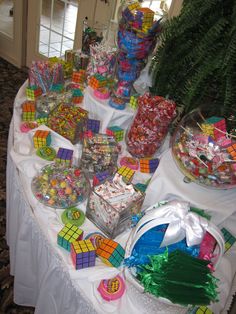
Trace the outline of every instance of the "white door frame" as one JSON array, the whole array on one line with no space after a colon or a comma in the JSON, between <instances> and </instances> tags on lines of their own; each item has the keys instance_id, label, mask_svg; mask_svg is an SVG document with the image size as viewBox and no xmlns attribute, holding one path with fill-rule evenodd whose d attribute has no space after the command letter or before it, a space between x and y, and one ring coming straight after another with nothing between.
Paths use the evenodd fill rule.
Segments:
<instances>
[{"instance_id":1,"label":"white door frame","mask_svg":"<svg viewBox=\"0 0 236 314\"><path fill-rule=\"evenodd\" d=\"M0 32L0 56L9 62L16 66L20 68L24 63L25 52L24 27L24 19L26 14L27 8L27 4L26 0L14 0L14 8L13 31L13 38L10 37Z\"/></svg>"}]
</instances>

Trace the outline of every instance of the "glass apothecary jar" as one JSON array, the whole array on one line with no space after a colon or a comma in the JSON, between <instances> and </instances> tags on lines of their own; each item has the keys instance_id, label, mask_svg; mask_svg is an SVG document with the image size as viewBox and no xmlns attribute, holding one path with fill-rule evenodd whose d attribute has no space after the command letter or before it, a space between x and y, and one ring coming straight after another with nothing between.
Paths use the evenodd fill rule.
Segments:
<instances>
[{"instance_id":1,"label":"glass apothecary jar","mask_svg":"<svg viewBox=\"0 0 236 314\"><path fill-rule=\"evenodd\" d=\"M174 102L170 100L164 98L160 96L151 96L148 92L138 98L138 109L135 117L126 135L126 139L127 149L130 154L138 158L146 157L150 157L154 155L161 146L164 141L169 129L170 123L174 118L176 114L176 106Z\"/></svg>"}]
</instances>

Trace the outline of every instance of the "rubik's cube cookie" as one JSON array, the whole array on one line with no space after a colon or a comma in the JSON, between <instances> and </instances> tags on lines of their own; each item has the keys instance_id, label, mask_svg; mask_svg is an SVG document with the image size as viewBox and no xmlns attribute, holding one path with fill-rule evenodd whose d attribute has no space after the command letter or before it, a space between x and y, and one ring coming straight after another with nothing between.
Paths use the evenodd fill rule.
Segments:
<instances>
[{"instance_id":1,"label":"rubik's cube cookie","mask_svg":"<svg viewBox=\"0 0 236 314\"><path fill-rule=\"evenodd\" d=\"M78 71L73 72L72 77L72 82L77 83L84 83L86 79L86 71L81 69Z\"/></svg>"},{"instance_id":2,"label":"rubik's cube cookie","mask_svg":"<svg viewBox=\"0 0 236 314\"><path fill-rule=\"evenodd\" d=\"M99 133L100 125L100 121L98 120L92 119L88 119L87 122L87 130L91 130L94 133Z\"/></svg>"},{"instance_id":3,"label":"rubik's cube cookie","mask_svg":"<svg viewBox=\"0 0 236 314\"><path fill-rule=\"evenodd\" d=\"M127 182L131 182L132 179L135 172L135 171L129 168L130 167L123 166L119 168L117 172L118 174L122 175L123 179Z\"/></svg>"},{"instance_id":4,"label":"rubik's cube cookie","mask_svg":"<svg viewBox=\"0 0 236 314\"><path fill-rule=\"evenodd\" d=\"M31 86L30 86L26 88L26 94L27 98L31 100L35 100L38 97L42 95L42 89L39 87L35 85Z\"/></svg>"},{"instance_id":5,"label":"rubik's cube cookie","mask_svg":"<svg viewBox=\"0 0 236 314\"><path fill-rule=\"evenodd\" d=\"M226 123L224 118L212 116L212 117L209 118L205 120L205 122L201 124L201 126L203 133L210 136L214 139L216 140L220 138L225 136L226 132Z\"/></svg>"},{"instance_id":6,"label":"rubik's cube cookie","mask_svg":"<svg viewBox=\"0 0 236 314\"><path fill-rule=\"evenodd\" d=\"M72 102L76 104L82 103L83 99L83 94L81 90L79 89L73 89L72 92Z\"/></svg>"},{"instance_id":7,"label":"rubik's cube cookie","mask_svg":"<svg viewBox=\"0 0 236 314\"><path fill-rule=\"evenodd\" d=\"M136 96L131 96L130 99L129 103L129 107L130 107L135 110L137 109L138 105L138 97Z\"/></svg>"},{"instance_id":8,"label":"rubik's cube cookie","mask_svg":"<svg viewBox=\"0 0 236 314\"><path fill-rule=\"evenodd\" d=\"M96 253L103 262L107 265L113 267L119 267L121 264L124 258L125 251L121 246L120 244L110 239L104 239L99 247L96 251Z\"/></svg>"},{"instance_id":9,"label":"rubik's cube cookie","mask_svg":"<svg viewBox=\"0 0 236 314\"><path fill-rule=\"evenodd\" d=\"M58 234L57 238L57 242L59 246L63 247L65 249L70 252L71 250L71 245L73 242L81 240L83 236L83 231L73 224L67 223L61 230Z\"/></svg>"},{"instance_id":10,"label":"rubik's cube cookie","mask_svg":"<svg viewBox=\"0 0 236 314\"><path fill-rule=\"evenodd\" d=\"M233 160L236 160L236 143L232 145L227 148L227 152L229 153Z\"/></svg>"},{"instance_id":11,"label":"rubik's cube cookie","mask_svg":"<svg viewBox=\"0 0 236 314\"><path fill-rule=\"evenodd\" d=\"M140 159L140 172L147 173L151 173L155 172L155 171L157 168L159 163L159 159L150 159L146 158L148 159Z\"/></svg>"},{"instance_id":12,"label":"rubik's cube cookie","mask_svg":"<svg viewBox=\"0 0 236 314\"><path fill-rule=\"evenodd\" d=\"M124 130L121 128L117 126L111 126L106 129L106 134L113 136L116 140L118 142L123 140L124 136Z\"/></svg>"},{"instance_id":13,"label":"rubik's cube cookie","mask_svg":"<svg viewBox=\"0 0 236 314\"><path fill-rule=\"evenodd\" d=\"M39 130L37 130L34 135L33 139L34 145L35 148L39 148L45 146L50 146L51 142L51 136L49 131Z\"/></svg>"},{"instance_id":14,"label":"rubik's cube cookie","mask_svg":"<svg viewBox=\"0 0 236 314\"><path fill-rule=\"evenodd\" d=\"M31 101L27 101L22 104L22 120L25 121L34 121L35 119L36 110L35 107L35 102Z\"/></svg>"},{"instance_id":15,"label":"rubik's cube cookie","mask_svg":"<svg viewBox=\"0 0 236 314\"><path fill-rule=\"evenodd\" d=\"M55 161L59 164L63 164L69 166L72 164L73 154L73 150L68 149L64 148L62 148L60 147L57 153Z\"/></svg>"},{"instance_id":16,"label":"rubik's cube cookie","mask_svg":"<svg viewBox=\"0 0 236 314\"><path fill-rule=\"evenodd\" d=\"M101 75L97 73L95 74L94 75L90 77L89 82L89 86L93 88L93 89L97 89L103 87L105 87L107 85L107 81L106 78Z\"/></svg>"},{"instance_id":17,"label":"rubik's cube cookie","mask_svg":"<svg viewBox=\"0 0 236 314\"><path fill-rule=\"evenodd\" d=\"M96 173L93 178L93 186L95 186L105 181L110 175L108 171L103 171L105 172Z\"/></svg>"},{"instance_id":18,"label":"rubik's cube cookie","mask_svg":"<svg viewBox=\"0 0 236 314\"><path fill-rule=\"evenodd\" d=\"M92 243L89 239L86 240L76 241L71 244L71 253L72 261L76 269L81 269L89 267L95 266L95 262L96 256L95 249Z\"/></svg>"},{"instance_id":19,"label":"rubik's cube cookie","mask_svg":"<svg viewBox=\"0 0 236 314\"><path fill-rule=\"evenodd\" d=\"M64 85L62 84L53 84L50 90L51 92L62 93L64 90Z\"/></svg>"},{"instance_id":20,"label":"rubik's cube cookie","mask_svg":"<svg viewBox=\"0 0 236 314\"><path fill-rule=\"evenodd\" d=\"M40 125L47 125L48 121L48 117L46 116L40 116L42 117L38 117L36 120L37 124Z\"/></svg>"}]
</instances>

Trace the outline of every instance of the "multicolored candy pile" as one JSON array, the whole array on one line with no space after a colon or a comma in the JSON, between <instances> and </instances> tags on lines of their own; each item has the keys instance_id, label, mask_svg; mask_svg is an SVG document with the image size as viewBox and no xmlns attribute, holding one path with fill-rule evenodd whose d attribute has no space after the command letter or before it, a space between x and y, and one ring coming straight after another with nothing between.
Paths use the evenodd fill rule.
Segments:
<instances>
[{"instance_id":1,"label":"multicolored candy pile","mask_svg":"<svg viewBox=\"0 0 236 314\"><path fill-rule=\"evenodd\" d=\"M83 172L77 167L65 168L55 164L51 164L44 167L40 170L39 174L34 177L31 184L33 193L37 200L47 206L58 208L66 208L77 204L83 201L87 198L89 191L90 186L89 182Z\"/></svg>"},{"instance_id":2,"label":"multicolored candy pile","mask_svg":"<svg viewBox=\"0 0 236 314\"><path fill-rule=\"evenodd\" d=\"M129 225L131 221L130 219L131 215L140 212L141 208L144 198L144 194L140 192L135 190L132 184L128 184L123 181L122 176L116 173L114 177L97 186L93 187L93 190L90 195L87 207L86 215L87 215L89 219L93 221L104 233L113 238L126 229Z\"/></svg>"},{"instance_id":3,"label":"multicolored candy pile","mask_svg":"<svg viewBox=\"0 0 236 314\"><path fill-rule=\"evenodd\" d=\"M227 132L227 120L223 117L212 116L208 117L206 112L202 113L200 109L198 109L183 118L172 139L172 150L174 159L182 172L188 179L206 187L210 187L224 189L232 188L236 186L236 138Z\"/></svg>"},{"instance_id":4,"label":"multicolored candy pile","mask_svg":"<svg viewBox=\"0 0 236 314\"><path fill-rule=\"evenodd\" d=\"M168 131L169 126L176 114L176 106L174 102L159 96L152 96L147 93L138 98L138 110L134 120L127 134L126 142L128 151L134 156L139 157L147 157L151 156L159 149L163 142L165 138Z\"/></svg>"},{"instance_id":5,"label":"multicolored candy pile","mask_svg":"<svg viewBox=\"0 0 236 314\"><path fill-rule=\"evenodd\" d=\"M107 171L111 174L115 172L119 150L117 143L114 137L103 134L95 134L90 137L85 137L83 143L83 151L81 159L81 167L85 170L91 175L95 174L95 173Z\"/></svg>"}]
</instances>

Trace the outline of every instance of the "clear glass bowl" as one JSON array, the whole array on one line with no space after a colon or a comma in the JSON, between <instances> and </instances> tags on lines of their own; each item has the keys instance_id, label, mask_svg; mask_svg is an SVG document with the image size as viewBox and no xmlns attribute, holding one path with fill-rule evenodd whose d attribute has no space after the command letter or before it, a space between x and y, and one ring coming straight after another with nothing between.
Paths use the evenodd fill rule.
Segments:
<instances>
[{"instance_id":1,"label":"clear glass bowl","mask_svg":"<svg viewBox=\"0 0 236 314\"><path fill-rule=\"evenodd\" d=\"M180 122L173 135L171 142L173 157L180 170L185 176L188 181L192 181L205 187L220 189L228 189L236 187L236 138L233 124L231 120L218 114L212 110L199 108L186 115Z\"/></svg>"},{"instance_id":2,"label":"clear glass bowl","mask_svg":"<svg viewBox=\"0 0 236 314\"><path fill-rule=\"evenodd\" d=\"M32 191L37 200L43 204L50 207L57 208L65 208L69 207L74 206L86 200L89 194L90 188L90 184L88 179L84 173L80 168L76 167L72 167L66 168L62 166L55 164L49 164L41 169L37 175L33 179L31 185Z\"/></svg>"}]
</instances>

